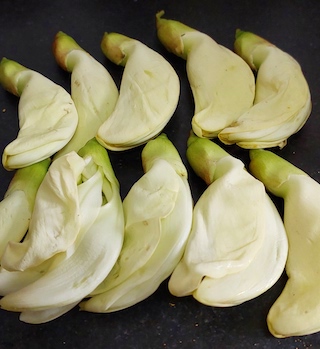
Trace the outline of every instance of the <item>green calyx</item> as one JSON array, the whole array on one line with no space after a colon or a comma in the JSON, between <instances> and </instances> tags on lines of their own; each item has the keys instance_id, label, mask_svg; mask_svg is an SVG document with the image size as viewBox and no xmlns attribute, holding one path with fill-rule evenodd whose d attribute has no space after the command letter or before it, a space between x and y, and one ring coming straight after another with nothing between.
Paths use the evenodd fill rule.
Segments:
<instances>
[{"instance_id":1,"label":"green calyx","mask_svg":"<svg viewBox=\"0 0 320 349\"><path fill-rule=\"evenodd\" d=\"M214 181L215 175L216 165L219 160L227 156L231 156L219 146L210 140L206 138L201 138L197 136L192 132L189 137L187 144L188 148L186 153L188 161L195 173L205 181L208 186Z\"/></svg>"},{"instance_id":2,"label":"green calyx","mask_svg":"<svg viewBox=\"0 0 320 349\"><path fill-rule=\"evenodd\" d=\"M162 18L164 11L161 11L156 14L156 20L157 34L160 41L168 51L173 53L178 56L185 59L187 58L188 48L185 46L184 37L186 33L193 32L197 32L196 30L180 22L173 20L169 20Z\"/></svg>"},{"instance_id":3,"label":"green calyx","mask_svg":"<svg viewBox=\"0 0 320 349\"><path fill-rule=\"evenodd\" d=\"M23 80L21 86L21 81L19 81L19 76L18 78L19 73L23 71L27 71L28 69L17 62L3 57L0 63L0 82L4 89L5 89L9 92L17 96L20 96L24 87Z\"/></svg>"},{"instance_id":4,"label":"green calyx","mask_svg":"<svg viewBox=\"0 0 320 349\"><path fill-rule=\"evenodd\" d=\"M115 178L114 172L112 167L108 153L106 149L101 145L100 146L99 142L94 138L90 140L78 151L78 155L82 157L83 158L88 157L92 157L94 163L102 168L107 178L111 177L106 174L110 174Z\"/></svg>"},{"instance_id":5,"label":"green calyx","mask_svg":"<svg viewBox=\"0 0 320 349\"><path fill-rule=\"evenodd\" d=\"M109 60L118 65L125 65L128 57L126 51L126 45L131 43L135 41L135 40L128 37L124 35L117 33L109 33L105 32L103 36L101 43L101 49L104 54Z\"/></svg>"},{"instance_id":6,"label":"green calyx","mask_svg":"<svg viewBox=\"0 0 320 349\"><path fill-rule=\"evenodd\" d=\"M148 170L152 167L155 160L160 159L160 158L165 160L172 165L175 170L180 176L187 177L187 172L185 167L177 150L173 144L168 138L166 134L162 133L156 138L148 142L143 149L141 155L144 172L148 172Z\"/></svg>"},{"instance_id":7,"label":"green calyx","mask_svg":"<svg viewBox=\"0 0 320 349\"><path fill-rule=\"evenodd\" d=\"M15 173L13 177L5 194L7 197L12 192L20 190L24 192L26 196L29 203L31 209L33 208L36 194L41 183L46 174L49 167L51 163L51 159L47 157L47 159L26 167L18 169Z\"/></svg>"},{"instance_id":8,"label":"green calyx","mask_svg":"<svg viewBox=\"0 0 320 349\"><path fill-rule=\"evenodd\" d=\"M268 53L268 48L273 45L269 42L263 38L251 32L241 30L237 28L235 36L234 48L235 52L247 62L252 69L256 70L258 69Z\"/></svg>"},{"instance_id":9,"label":"green calyx","mask_svg":"<svg viewBox=\"0 0 320 349\"><path fill-rule=\"evenodd\" d=\"M284 159L272 152L267 150L259 149L253 149L249 151L250 157L249 171L258 179L263 182L267 189L275 195L283 197L285 194L284 189L285 191L284 185L289 179L292 174L308 176L305 172L301 170L288 161Z\"/></svg>"},{"instance_id":10,"label":"green calyx","mask_svg":"<svg viewBox=\"0 0 320 349\"><path fill-rule=\"evenodd\" d=\"M70 72L72 71L73 67L73 66L72 62L68 62L67 57L67 56L71 51L75 50L79 50L83 51L83 50L77 43L73 38L61 31L59 31L56 35L54 39L52 47L53 51L53 53L58 64L64 69Z\"/></svg>"}]
</instances>

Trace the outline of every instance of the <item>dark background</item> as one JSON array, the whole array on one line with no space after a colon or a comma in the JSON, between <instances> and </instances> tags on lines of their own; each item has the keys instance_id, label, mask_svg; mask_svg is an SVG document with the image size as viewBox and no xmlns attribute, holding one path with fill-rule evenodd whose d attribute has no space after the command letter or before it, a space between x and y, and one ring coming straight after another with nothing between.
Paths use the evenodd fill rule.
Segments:
<instances>
[{"instance_id":1,"label":"dark background","mask_svg":"<svg viewBox=\"0 0 320 349\"><path fill-rule=\"evenodd\" d=\"M164 55L175 68L181 79L181 94L178 107L172 119L164 130L178 149L186 165L185 151L193 109L193 100L186 76L185 61L166 52L157 39L155 28L155 13L164 8L166 18L178 20L210 35L219 43L232 49L236 29L248 30L260 35L289 53L299 61L310 86L313 102L313 111L307 123L299 133L291 137L283 150L273 149L320 182L320 142L319 138L320 124L320 2L316 0L239 1L207 0L125 0L111 1L105 0L71 1L63 0L45 1L1 0L0 15L0 56L15 60L27 67L38 71L70 91L70 75L57 66L52 54L51 47L54 36L60 29L73 37L80 45L106 66L119 86L123 69L107 61L100 49L100 42L104 32L118 32L137 39ZM214 308L205 306L195 301L192 297L176 298L169 294L166 282L148 299L126 310L108 314L96 314L81 312L76 308L60 318L44 325L31 325L20 322L16 313L0 311L0 349L49 348L203 348L320 348L320 334L284 339L272 338L266 326L266 314L287 281L284 274L276 285L263 295L241 305L229 308ZM120 153L110 153L111 160L121 185L121 192L124 197L132 184L142 175L140 155L142 147ZM15 138L18 128L17 108L18 98L0 88L0 151ZM195 202L206 187L188 166L191 185ZM14 173L5 171L1 165L0 172L1 183L0 194L2 198ZM232 145L227 150L247 163L248 152ZM282 203L279 199L273 198L281 211Z\"/></svg>"}]
</instances>

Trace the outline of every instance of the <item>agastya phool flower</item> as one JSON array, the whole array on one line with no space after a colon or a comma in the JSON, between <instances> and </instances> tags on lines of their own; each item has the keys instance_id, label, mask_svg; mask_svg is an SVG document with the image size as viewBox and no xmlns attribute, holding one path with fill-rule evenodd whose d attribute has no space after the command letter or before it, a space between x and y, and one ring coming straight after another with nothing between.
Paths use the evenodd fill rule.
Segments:
<instances>
[{"instance_id":1,"label":"agastya phool flower","mask_svg":"<svg viewBox=\"0 0 320 349\"><path fill-rule=\"evenodd\" d=\"M34 323L41 323L50 321L68 311L95 289L107 276L117 260L123 243L124 225L123 211L118 182L113 171L107 152L96 140L91 140L80 150L78 156L75 152L62 156L53 162L59 164L70 156L75 167L83 168L79 176L78 181L80 228L75 240L66 250L55 255L43 262L43 271L39 267L32 267L24 271L11 273L20 273L20 278L13 277L10 286L3 290L5 295L0 302L0 308L11 311L21 312L20 319L25 322ZM23 283L20 282L22 276L26 278ZM59 170L64 171L63 165Z\"/></svg>"},{"instance_id":2,"label":"agastya phool flower","mask_svg":"<svg viewBox=\"0 0 320 349\"><path fill-rule=\"evenodd\" d=\"M85 161L74 152L72 152L63 158L53 161L40 185L35 198L34 207L30 220L28 232L25 238L22 242L17 242L11 241L8 243L1 260L1 265L8 270L23 270L38 265L55 254L63 251L75 241L80 228L80 211L78 187L78 180L86 165Z\"/></svg>"},{"instance_id":3,"label":"agastya phool flower","mask_svg":"<svg viewBox=\"0 0 320 349\"><path fill-rule=\"evenodd\" d=\"M86 51L71 37L65 33L60 31L56 35L53 44L53 53L58 64L65 70L71 73L71 95L77 109L79 120L75 133L71 139L63 149L59 151L56 157L67 153L72 150L77 151L96 135L97 131L100 126L111 114L115 106L119 94L118 89L112 77L108 71L102 64Z\"/></svg>"},{"instance_id":4,"label":"agastya phool flower","mask_svg":"<svg viewBox=\"0 0 320 349\"><path fill-rule=\"evenodd\" d=\"M283 199L284 207L284 223L288 238L289 245L288 258L285 269L288 277L286 284L281 294L271 307L267 317L268 328L273 335L280 338L294 336L302 336L320 331L320 286L319 274L320 224L320 184L305 172L282 157L270 151L264 150L250 150L250 156L251 160L249 168L253 175L263 182L268 190L275 195Z\"/></svg>"},{"instance_id":5,"label":"agastya phool flower","mask_svg":"<svg viewBox=\"0 0 320 349\"><path fill-rule=\"evenodd\" d=\"M191 133L188 141L187 158L193 169L208 185L194 207L192 228L183 257L171 276L169 282L169 291L177 297L191 295L200 302L212 306L226 306L235 305L256 297L272 286L282 274L287 254L287 242L285 232L281 218L273 203L266 193L263 184L247 172L243 162L228 153L209 139L200 138Z\"/></svg>"},{"instance_id":6,"label":"agastya phool flower","mask_svg":"<svg viewBox=\"0 0 320 349\"><path fill-rule=\"evenodd\" d=\"M213 38L206 34L175 20L169 20L162 17L165 12L161 11L156 16L157 34L160 41L168 51L186 60L186 69L188 78L193 95L195 107L194 114L192 120L192 128L195 134L201 137L206 137L211 138L216 137L220 131L234 122L237 118L251 107L253 103L255 92L255 80L254 75L247 63L230 49L216 42Z\"/></svg>"},{"instance_id":7,"label":"agastya phool flower","mask_svg":"<svg viewBox=\"0 0 320 349\"><path fill-rule=\"evenodd\" d=\"M81 199L79 189L88 187L89 182L79 188L79 179L88 171L87 160L74 152L70 152L64 156L53 161L40 186L37 193L27 235L22 242L9 242L2 257L2 266L9 270L24 270L31 267L37 266L54 255L65 250L73 244L85 222L81 215L88 216L86 212L81 212ZM100 195L95 194L91 196L94 201L86 209L90 211L98 212L97 207L100 207ZM88 148L91 143L95 144L93 140L87 145Z\"/></svg>"},{"instance_id":8,"label":"agastya phool flower","mask_svg":"<svg viewBox=\"0 0 320 349\"><path fill-rule=\"evenodd\" d=\"M244 148L263 148L278 147L283 148L286 144L289 137L300 130L309 118L312 106L309 87L300 65L293 57L268 41L253 33L239 30L236 32L235 47L235 51L257 72L256 85L256 92L254 104L251 108L238 118L236 122L220 132L219 137L221 141L227 144L233 144L235 143Z\"/></svg>"},{"instance_id":9,"label":"agastya phool flower","mask_svg":"<svg viewBox=\"0 0 320 349\"><path fill-rule=\"evenodd\" d=\"M35 197L38 189L46 173L51 162L52 161L48 158L32 165L17 170L10 182L3 199L0 203L0 257L1 257L9 241L20 242L28 230L30 221L34 206Z\"/></svg>"},{"instance_id":10,"label":"agastya phool flower","mask_svg":"<svg viewBox=\"0 0 320 349\"><path fill-rule=\"evenodd\" d=\"M0 63L0 83L6 90L19 97L18 111L19 125L19 130L16 138L5 147L2 158L2 162L4 167L9 170L16 169L30 165L50 157L66 145L72 137L76 129L78 121L78 114L75 106L70 94L62 87L38 72L25 67L15 61L3 58Z\"/></svg>"},{"instance_id":11,"label":"agastya phool flower","mask_svg":"<svg viewBox=\"0 0 320 349\"><path fill-rule=\"evenodd\" d=\"M186 169L177 150L163 133L155 139L149 141L142 151L142 160L145 173L132 187L123 201L125 220L125 228L124 243L119 258L112 271L91 295L88 299L80 304L81 309L94 312L112 312L132 306L150 296L171 273L181 258L191 226L193 203L188 182Z\"/></svg>"},{"instance_id":12,"label":"agastya phool flower","mask_svg":"<svg viewBox=\"0 0 320 349\"><path fill-rule=\"evenodd\" d=\"M160 54L140 41L118 33L105 33L101 43L101 47L103 52L109 60L118 65L124 66L123 74L121 80L119 97L114 110L109 117L100 127L96 136L99 142L108 149L119 151L135 147L145 143L159 134L172 117L176 109L178 103L180 91L180 81L177 74L169 62Z\"/></svg>"}]
</instances>

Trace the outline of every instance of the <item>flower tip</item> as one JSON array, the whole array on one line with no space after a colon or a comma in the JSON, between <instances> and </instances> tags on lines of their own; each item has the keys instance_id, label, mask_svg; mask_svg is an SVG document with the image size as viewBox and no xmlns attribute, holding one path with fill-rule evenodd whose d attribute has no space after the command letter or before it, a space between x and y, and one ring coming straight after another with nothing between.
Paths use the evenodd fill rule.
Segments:
<instances>
[{"instance_id":1,"label":"flower tip","mask_svg":"<svg viewBox=\"0 0 320 349\"><path fill-rule=\"evenodd\" d=\"M159 134L157 138L161 139L166 140L168 139L167 134L163 132L162 134L161 132L160 136Z\"/></svg>"},{"instance_id":2,"label":"flower tip","mask_svg":"<svg viewBox=\"0 0 320 349\"><path fill-rule=\"evenodd\" d=\"M5 57L4 56L1 60L0 64L3 64L7 62L8 60L9 62L9 59Z\"/></svg>"},{"instance_id":3,"label":"flower tip","mask_svg":"<svg viewBox=\"0 0 320 349\"><path fill-rule=\"evenodd\" d=\"M58 38L66 35L67 34L62 31L58 31L55 36L55 38Z\"/></svg>"},{"instance_id":4,"label":"flower tip","mask_svg":"<svg viewBox=\"0 0 320 349\"><path fill-rule=\"evenodd\" d=\"M157 22L159 20L161 20L161 18L165 13L165 11L163 10L161 10L157 12L156 14L156 18Z\"/></svg>"},{"instance_id":5,"label":"flower tip","mask_svg":"<svg viewBox=\"0 0 320 349\"><path fill-rule=\"evenodd\" d=\"M238 28L237 27L235 34L235 38L238 39L244 32L244 31Z\"/></svg>"}]
</instances>

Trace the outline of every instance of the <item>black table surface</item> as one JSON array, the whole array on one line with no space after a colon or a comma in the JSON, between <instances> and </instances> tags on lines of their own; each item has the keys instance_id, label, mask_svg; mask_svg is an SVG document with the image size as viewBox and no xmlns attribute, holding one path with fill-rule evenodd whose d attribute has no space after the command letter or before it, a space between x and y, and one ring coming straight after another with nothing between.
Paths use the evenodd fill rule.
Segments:
<instances>
[{"instance_id":1,"label":"black table surface","mask_svg":"<svg viewBox=\"0 0 320 349\"><path fill-rule=\"evenodd\" d=\"M320 182L320 118L320 2L316 0L245 0L241 1L223 0L144 0L91 0L87 1L47 0L2 0L0 8L0 55L16 61L45 75L70 91L70 75L59 68L53 57L51 47L54 36L60 30L70 35L85 49L106 66L119 86L123 68L115 66L105 58L100 48L100 42L104 32L118 32L137 39L164 55L177 71L181 80L181 96L176 112L164 131L177 148L188 168L193 195L195 202L206 187L201 179L196 177L186 162L185 151L194 105L185 70L185 61L168 53L157 39L155 28L155 14L160 10L165 10L165 17L178 20L208 34L221 44L232 49L236 29L248 30L260 35L289 53L299 61L310 86L313 102L312 114L301 131L289 138L287 146L283 150L273 149ZM227 308L218 308L202 305L191 297L177 298L169 294L166 280L154 294L144 301L125 310L108 314L96 314L79 311L77 307L63 316L49 323L38 325L26 324L20 321L17 313L0 311L0 349L23 348L190 348L320 348L320 333L299 337L276 339L267 331L266 318L269 309L284 287L286 277L284 273L279 281L266 293L241 305ZM121 185L121 193L124 198L132 184L143 174L140 157L142 146L122 153L110 153L111 160ZM18 128L17 108L18 98L0 88L0 142L1 152L8 143L15 138ZM5 170L0 166L0 193L2 197L14 173ZM232 145L228 150L247 164L248 152ZM274 198L280 209L282 202Z\"/></svg>"}]
</instances>

